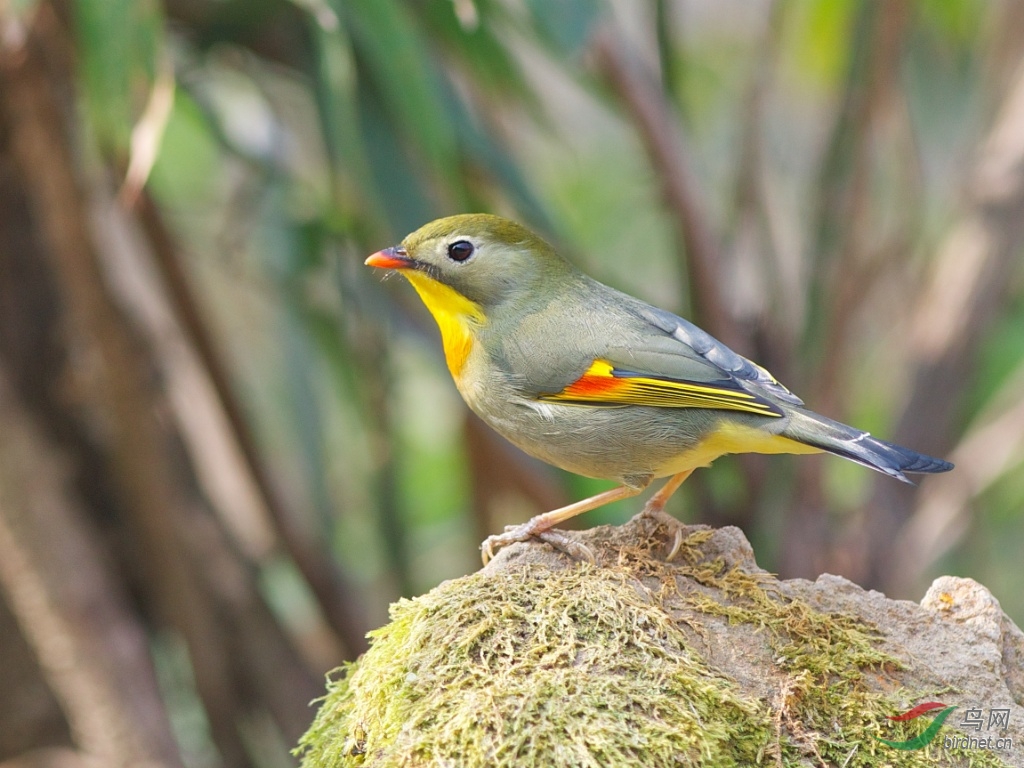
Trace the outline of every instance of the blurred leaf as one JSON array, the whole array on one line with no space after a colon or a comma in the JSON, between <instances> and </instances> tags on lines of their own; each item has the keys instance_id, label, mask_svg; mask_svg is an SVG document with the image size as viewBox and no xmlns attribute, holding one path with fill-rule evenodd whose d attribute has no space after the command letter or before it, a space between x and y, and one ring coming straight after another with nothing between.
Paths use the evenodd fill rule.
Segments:
<instances>
[{"instance_id":1,"label":"blurred leaf","mask_svg":"<svg viewBox=\"0 0 1024 768\"><path fill-rule=\"evenodd\" d=\"M502 100L511 98L532 108L538 106L536 93L530 89L517 62L508 48L508 41L507 28L511 23L502 4L483 0L474 0L473 4L477 16L475 26L468 28L456 13L456 4L451 0L429 0L414 6L423 13L431 31L435 49L442 58L456 60L472 78L481 95Z\"/></svg>"},{"instance_id":2,"label":"blurred leaf","mask_svg":"<svg viewBox=\"0 0 1024 768\"><path fill-rule=\"evenodd\" d=\"M578 53L589 38L591 31L606 9L605 3L600 0L562 0L558 3L547 0L527 0L527 4L539 32L553 47L568 56Z\"/></svg>"},{"instance_id":3,"label":"blurred leaf","mask_svg":"<svg viewBox=\"0 0 1024 768\"><path fill-rule=\"evenodd\" d=\"M324 430L326 405L322 403L316 375L324 370L323 362L328 372L350 372L358 369L337 330L337 324L311 303L303 286L323 265L324 236L317 222L294 222L281 228L289 219L279 208L285 195L282 188L269 197L268 226L264 226L264 237L275 246L268 249L267 269L276 282L282 307L278 332L285 365L284 376L288 392L292 426L300 449L307 487L322 534L331 539L338 511L326 480L330 476ZM341 375L334 379L331 389L343 402L359 402L359 390L353 387L351 376Z\"/></svg>"},{"instance_id":4,"label":"blurred leaf","mask_svg":"<svg viewBox=\"0 0 1024 768\"><path fill-rule=\"evenodd\" d=\"M1024 298L1019 297L1006 308L1006 315L996 323L983 342L973 374L974 384L970 391L966 405L970 413L977 413L996 396L1009 381L1011 376L1017 375L1024 357Z\"/></svg>"},{"instance_id":5,"label":"blurred leaf","mask_svg":"<svg viewBox=\"0 0 1024 768\"><path fill-rule=\"evenodd\" d=\"M372 175L360 129L357 74L351 43L346 31L338 22L333 29L318 23L313 25L312 38L316 47L317 69L314 79L319 107L318 111L334 177L334 193L337 205L350 216L364 214L376 220L381 218L381 202L376 192L376 185L366 182Z\"/></svg>"},{"instance_id":6,"label":"blurred leaf","mask_svg":"<svg viewBox=\"0 0 1024 768\"><path fill-rule=\"evenodd\" d=\"M88 116L102 146L120 158L127 157L132 126L144 109L154 77L159 48L162 43L163 19L157 0L80 0L74 4L80 68Z\"/></svg>"},{"instance_id":7,"label":"blurred leaf","mask_svg":"<svg viewBox=\"0 0 1024 768\"><path fill-rule=\"evenodd\" d=\"M820 88L828 88L838 82L844 73L850 53L850 40L855 12L860 4L847 0L810 0L795 6L793 13L789 14L792 23L787 45L782 48L790 62L790 68L797 77Z\"/></svg>"},{"instance_id":8,"label":"blurred leaf","mask_svg":"<svg viewBox=\"0 0 1024 768\"><path fill-rule=\"evenodd\" d=\"M949 42L958 45L963 45L972 41L979 34L991 4L974 0L922 0L915 5L923 26L929 28Z\"/></svg>"},{"instance_id":9,"label":"blurred leaf","mask_svg":"<svg viewBox=\"0 0 1024 768\"><path fill-rule=\"evenodd\" d=\"M418 526L433 526L453 519L462 519L469 502L469 487L466 458L463 451L462 426L463 407L446 370L420 339L407 336L397 347L394 357L395 387L390 397L394 400L395 418L400 448L398 474L402 495L412 524Z\"/></svg>"},{"instance_id":10,"label":"blurred leaf","mask_svg":"<svg viewBox=\"0 0 1024 768\"><path fill-rule=\"evenodd\" d=\"M286 305L287 312L283 316L280 331L280 342L285 353L287 385L291 396L289 404L293 418L293 424L302 454L307 489L322 531L330 536L337 511L325 481L329 474L327 470L327 458L324 451L323 417L312 377L318 369L310 345L310 335L304 326L302 307L296 303L293 297Z\"/></svg>"},{"instance_id":11,"label":"blurred leaf","mask_svg":"<svg viewBox=\"0 0 1024 768\"><path fill-rule=\"evenodd\" d=\"M675 266L669 217L658 204L655 190L644 184L646 171L635 155L619 142L603 141L598 150L581 159L571 157L554 159L545 164L544 186L550 209L579 251L578 263L581 268L615 287L669 309L682 310L681 302L684 295Z\"/></svg>"},{"instance_id":12,"label":"blurred leaf","mask_svg":"<svg viewBox=\"0 0 1024 768\"><path fill-rule=\"evenodd\" d=\"M376 99L376 94L364 92L360 102L365 148L370 161L371 175L363 182L379 190L385 213L395 236L401 237L426 222L449 211L443 203L430 194L428 187L415 171L412 161L395 128L395 123L387 118L383 106Z\"/></svg>"},{"instance_id":13,"label":"blurred leaf","mask_svg":"<svg viewBox=\"0 0 1024 768\"><path fill-rule=\"evenodd\" d=\"M210 129L210 122L188 93L178 92L164 135L160 152L151 174L151 181L162 196L172 200L198 204L214 202L216 188L220 181L209 169L217 167L220 160L219 144Z\"/></svg>"},{"instance_id":14,"label":"blurred leaf","mask_svg":"<svg viewBox=\"0 0 1024 768\"><path fill-rule=\"evenodd\" d=\"M347 21L353 36L360 62L365 63L372 81L388 111L387 120L399 127L400 134L417 148L428 168L447 183L447 192L459 197L461 186L457 172L457 152L454 130L439 87L439 76L427 45L404 5L394 0L335 0L335 7ZM375 130L377 126L365 126L369 130Z\"/></svg>"},{"instance_id":15,"label":"blurred leaf","mask_svg":"<svg viewBox=\"0 0 1024 768\"><path fill-rule=\"evenodd\" d=\"M558 232L557 228L544 203L539 197L508 149L499 145L495 139L467 112L464 105L453 99L452 110L458 130L459 140L465 151L469 162L478 165L488 173L490 182L507 194L518 210L535 226L549 233ZM482 209L487 205L473 203L472 209Z\"/></svg>"}]
</instances>

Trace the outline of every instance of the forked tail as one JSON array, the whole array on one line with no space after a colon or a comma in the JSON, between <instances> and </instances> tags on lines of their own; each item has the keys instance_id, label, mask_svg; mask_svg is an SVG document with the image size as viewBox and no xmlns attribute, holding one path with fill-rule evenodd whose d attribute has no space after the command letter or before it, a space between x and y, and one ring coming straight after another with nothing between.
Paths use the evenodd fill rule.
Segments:
<instances>
[{"instance_id":1,"label":"forked tail","mask_svg":"<svg viewBox=\"0 0 1024 768\"><path fill-rule=\"evenodd\" d=\"M874 438L867 433L810 411L793 410L789 424L782 434L792 439L821 449L884 473L907 483L912 483L904 473L939 473L951 470L954 465L946 461L919 453L910 449Z\"/></svg>"}]
</instances>

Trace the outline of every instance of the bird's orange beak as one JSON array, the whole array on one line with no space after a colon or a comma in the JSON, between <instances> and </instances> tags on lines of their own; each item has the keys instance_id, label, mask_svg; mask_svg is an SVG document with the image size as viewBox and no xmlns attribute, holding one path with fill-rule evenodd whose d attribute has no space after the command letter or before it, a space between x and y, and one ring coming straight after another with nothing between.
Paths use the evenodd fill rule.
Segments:
<instances>
[{"instance_id":1,"label":"bird's orange beak","mask_svg":"<svg viewBox=\"0 0 1024 768\"><path fill-rule=\"evenodd\" d=\"M385 269L402 269L412 267L414 262L408 255L404 247L400 246L396 246L387 248L373 254L366 259L364 263L368 266Z\"/></svg>"}]
</instances>

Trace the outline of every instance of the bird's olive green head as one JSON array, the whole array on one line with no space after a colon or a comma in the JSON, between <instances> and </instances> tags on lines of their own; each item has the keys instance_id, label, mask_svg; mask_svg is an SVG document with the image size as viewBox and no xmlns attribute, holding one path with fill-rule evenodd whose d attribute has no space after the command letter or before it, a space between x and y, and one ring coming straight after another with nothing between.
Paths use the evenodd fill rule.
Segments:
<instances>
[{"instance_id":1,"label":"bird's olive green head","mask_svg":"<svg viewBox=\"0 0 1024 768\"><path fill-rule=\"evenodd\" d=\"M367 265L403 271L411 280L415 271L451 288L463 297L483 307L494 307L510 299L535 292L538 288L574 271L570 264L556 253L548 243L517 223L492 214L461 214L432 221L406 237L399 246L383 250L367 259Z\"/></svg>"}]
</instances>

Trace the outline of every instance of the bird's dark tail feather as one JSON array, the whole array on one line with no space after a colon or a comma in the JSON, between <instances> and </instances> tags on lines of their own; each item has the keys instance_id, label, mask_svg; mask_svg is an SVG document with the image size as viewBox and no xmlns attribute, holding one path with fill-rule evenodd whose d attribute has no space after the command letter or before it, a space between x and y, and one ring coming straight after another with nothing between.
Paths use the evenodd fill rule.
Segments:
<instances>
[{"instance_id":1,"label":"bird's dark tail feather","mask_svg":"<svg viewBox=\"0 0 1024 768\"><path fill-rule=\"evenodd\" d=\"M913 484L904 473L939 473L951 470L954 465L946 461L925 455L903 447L877 439L864 432L809 411L799 410L793 412L789 424L782 434L787 437L853 461L891 476L907 483Z\"/></svg>"}]
</instances>

